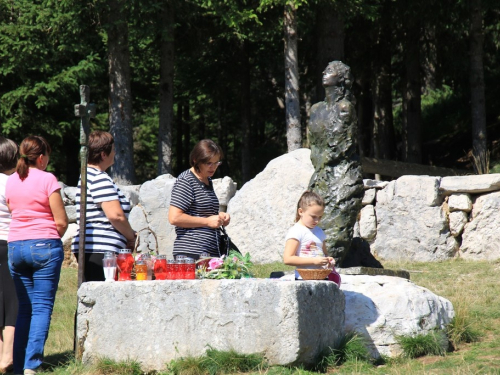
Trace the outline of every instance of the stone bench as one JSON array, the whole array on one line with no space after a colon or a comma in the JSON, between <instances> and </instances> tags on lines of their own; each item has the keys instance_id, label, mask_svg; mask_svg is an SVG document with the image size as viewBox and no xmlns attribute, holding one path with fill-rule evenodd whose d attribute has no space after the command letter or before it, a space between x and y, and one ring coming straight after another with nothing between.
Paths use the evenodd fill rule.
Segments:
<instances>
[{"instance_id":1,"label":"stone bench","mask_svg":"<svg viewBox=\"0 0 500 375\"><path fill-rule=\"evenodd\" d=\"M103 356L116 361L137 360L145 371L163 370L170 360L186 356L200 356L205 354L208 345L217 350L233 350L244 354L261 353L271 365L302 364L312 364L323 350L334 346L343 334L345 298L335 283L326 281L287 281L268 279L244 279L240 280L185 280L163 281L95 282L83 283L78 292L77 331L78 353L84 363L90 363Z\"/></svg>"}]
</instances>

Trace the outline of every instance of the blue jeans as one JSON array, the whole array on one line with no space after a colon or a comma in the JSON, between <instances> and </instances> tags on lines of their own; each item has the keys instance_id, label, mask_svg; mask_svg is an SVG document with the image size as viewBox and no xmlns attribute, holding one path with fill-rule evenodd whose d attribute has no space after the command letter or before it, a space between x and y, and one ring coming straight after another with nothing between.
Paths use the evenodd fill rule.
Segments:
<instances>
[{"instance_id":1,"label":"blue jeans","mask_svg":"<svg viewBox=\"0 0 500 375\"><path fill-rule=\"evenodd\" d=\"M64 256L61 239L38 239L32 240L15 241L8 243L9 259L9 267L15 285L19 303L19 307L14 340L14 374L22 374L24 369L35 369L42 364L44 347L48 334L50 322L60 275L61 268Z\"/></svg>"}]
</instances>

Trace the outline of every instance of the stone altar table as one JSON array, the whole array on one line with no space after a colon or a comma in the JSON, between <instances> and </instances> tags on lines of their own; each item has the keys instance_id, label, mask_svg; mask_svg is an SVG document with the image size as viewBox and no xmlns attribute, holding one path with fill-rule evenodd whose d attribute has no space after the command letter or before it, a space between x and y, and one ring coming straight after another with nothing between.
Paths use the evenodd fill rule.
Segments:
<instances>
[{"instance_id":1,"label":"stone altar table","mask_svg":"<svg viewBox=\"0 0 500 375\"><path fill-rule=\"evenodd\" d=\"M83 363L90 363L100 357L107 357L116 361L134 359L141 363L143 370L162 370L170 360L186 356L199 356L204 354L208 345L217 350L234 350L243 354L262 353L270 364L313 364L317 356L328 347L334 347L343 334L345 298L335 283L327 281L287 281L268 279L243 279L239 280L169 280L161 281L93 282L83 283L78 291L77 332L78 348Z\"/></svg>"}]
</instances>

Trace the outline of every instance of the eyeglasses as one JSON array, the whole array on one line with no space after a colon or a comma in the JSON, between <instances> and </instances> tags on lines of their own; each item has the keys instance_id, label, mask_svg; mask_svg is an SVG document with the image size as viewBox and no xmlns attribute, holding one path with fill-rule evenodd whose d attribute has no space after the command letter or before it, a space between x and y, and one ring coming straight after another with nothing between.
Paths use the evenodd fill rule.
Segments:
<instances>
[{"instance_id":1,"label":"eyeglasses","mask_svg":"<svg viewBox=\"0 0 500 375\"><path fill-rule=\"evenodd\" d=\"M211 167L217 167L223 163L220 161L216 162L213 163L211 162L202 163L205 165L210 168Z\"/></svg>"}]
</instances>

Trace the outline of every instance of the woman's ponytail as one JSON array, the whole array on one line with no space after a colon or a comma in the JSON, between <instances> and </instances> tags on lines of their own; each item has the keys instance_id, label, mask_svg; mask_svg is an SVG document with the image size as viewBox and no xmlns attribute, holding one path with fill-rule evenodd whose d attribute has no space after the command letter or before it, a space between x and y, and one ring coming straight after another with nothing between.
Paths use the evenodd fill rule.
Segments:
<instances>
[{"instance_id":1,"label":"woman's ponytail","mask_svg":"<svg viewBox=\"0 0 500 375\"><path fill-rule=\"evenodd\" d=\"M50 145L48 143L43 137L39 136L30 136L25 138L22 142L20 146L20 157L17 164L16 170L21 180L28 178L29 170L30 166L36 166L36 162L37 158L41 155L50 155L51 151Z\"/></svg>"}]
</instances>

